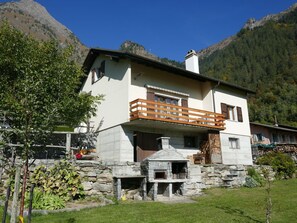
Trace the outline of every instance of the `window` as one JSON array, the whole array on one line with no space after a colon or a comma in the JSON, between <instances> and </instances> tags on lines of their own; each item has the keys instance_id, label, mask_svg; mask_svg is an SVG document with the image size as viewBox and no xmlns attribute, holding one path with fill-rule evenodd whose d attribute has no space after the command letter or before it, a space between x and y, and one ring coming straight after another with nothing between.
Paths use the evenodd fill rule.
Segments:
<instances>
[{"instance_id":1,"label":"window","mask_svg":"<svg viewBox=\"0 0 297 223\"><path fill-rule=\"evenodd\" d=\"M290 143L295 143L296 141L296 137L294 135L290 135Z\"/></svg>"},{"instance_id":2,"label":"window","mask_svg":"<svg viewBox=\"0 0 297 223\"><path fill-rule=\"evenodd\" d=\"M286 138L285 135L282 135L282 143L285 143L286 142Z\"/></svg>"},{"instance_id":3,"label":"window","mask_svg":"<svg viewBox=\"0 0 297 223\"><path fill-rule=\"evenodd\" d=\"M234 111L235 107L227 105L228 113L228 119L231 120L235 120L235 118Z\"/></svg>"},{"instance_id":4,"label":"window","mask_svg":"<svg viewBox=\"0 0 297 223\"><path fill-rule=\"evenodd\" d=\"M263 135L261 133L257 133L256 135L257 137L257 141L263 141Z\"/></svg>"},{"instance_id":5,"label":"window","mask_svg":"<svg viewBox=\"0 0 297 223\"><path fill-rule=\"evenodd\" d=\"M229 138L229 148L232 149L240 149L239 144L239 139L237 138Z\"/></svg>"},{"instance_id":6,"label":"window","mask_svg":"<svg viewBox=\"0 0 297 223\"><path fill-rule=\"evenodd\" d=\"M225 118L234 121L243 122L242 110L241 107L237 107L223 103L221 103L221 111Z\"/></svg>"},{"instance_id":7,"label":"window","mask_svg":"<svg viewBox=\"0 0 297 223\"><path fill-rule=\"evenodd\" d=\"M277 134L273 133L275 134L272 134L273 142L279 142L279 138Z\"/></svg>"},{"instance_id":8,"label":"window","mask_svg":"<svg viewBox=\"0 0 297 223\"><path fill-rule=\"evenodd\" d=\"M184 147L196 147L196 137L192 136L184 136Z\"/></svg>"},{"instance_id":9,"label":"window","mask_svg":"<svg viewBox=\"0 0 297 223\"><path fill-rule=\"evenodd\" d=\"M178 115L177 109L178 110L176 107L169 106L157 105L158 110L156 110L156 112L164 114L168 114L168 116L162 116L164 115L158 116L161 118L176 119L176 117L174 117ZM155 95L154 98L155 102L166 103L164 104L173 105L178 105L178 102L179 100L175 98L171 98L159 95Z\"/></svg>"},{"instance_id":10,"label":"window","mask_svg":"<svg viewBox=\"0 0 297 223\"><path fill-rule=\"evenodd\" d=\"M178 99L166 97L158 95L155 95L155 101L158 102L169 104L176 105L178 105Z\"/></svg>"},{"instance_id":11,"label":"window","mask_svg":"<svg viewBox=\"0 0 297 223\"><path fill-rule=\"evenodd\" d=\"M98 68L93 68L91 72L92 78L92 84L93 84L99 80L104 76L105 72L105 61L102 61L100 67Z\"/></svg>"}]
</instances>

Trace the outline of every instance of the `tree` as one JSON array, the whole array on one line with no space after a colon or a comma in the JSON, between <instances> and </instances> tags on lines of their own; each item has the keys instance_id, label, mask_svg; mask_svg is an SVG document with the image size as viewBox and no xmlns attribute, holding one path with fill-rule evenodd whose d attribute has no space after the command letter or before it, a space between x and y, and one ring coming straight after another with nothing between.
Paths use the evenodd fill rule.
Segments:
<instances>
[{"instance_id":1,"label":"tree","mask_svg":"<svg viewBox=\"0 0 297 223\"><path fill-rule=\"evenodd\" d=\"M0 26L0 70L1 74L0 83L0 111L4 111L9 122L13 135L22 146L22 157L24 161L23 183L20 215L23 216L24 197L28 168L28 162L29 154L35 144L52 132L57 125L66 125L74 127L94 115L98 104L103 96L92 96L86 93L78 93L83 73L80 68L72 59L72 53L71 48L61 48L57 42L52 41L44 42L40 42L26 35L6 24Z\"/></svg>"}]
</instances>

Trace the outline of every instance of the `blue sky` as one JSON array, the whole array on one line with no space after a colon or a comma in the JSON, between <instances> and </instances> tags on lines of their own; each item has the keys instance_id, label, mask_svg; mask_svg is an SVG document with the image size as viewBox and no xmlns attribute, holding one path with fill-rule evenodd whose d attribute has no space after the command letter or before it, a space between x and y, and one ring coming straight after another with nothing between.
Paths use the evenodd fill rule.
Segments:
<instances>
[{"instance_id":1,"label":"blue sky","mask_svg":"<svg viewBox=\"0 0 297 223\"><path fill-rule=\"evenodd\" d=\"M119 49L120 44L126 40L130 40L141 44L150 52L160 57L165 57L180 61L184 60L184 56L189 49L200 50L220 41L238 32L249 18L254 18L259 19L269 14L274 14L286 9L297 1L295 0L187 0L85 0L81 1L77 0L36 0L48 10L52 16L71 30L83 43L89 47L99 47L111 49Z\"/></svg>"}]
</instances>

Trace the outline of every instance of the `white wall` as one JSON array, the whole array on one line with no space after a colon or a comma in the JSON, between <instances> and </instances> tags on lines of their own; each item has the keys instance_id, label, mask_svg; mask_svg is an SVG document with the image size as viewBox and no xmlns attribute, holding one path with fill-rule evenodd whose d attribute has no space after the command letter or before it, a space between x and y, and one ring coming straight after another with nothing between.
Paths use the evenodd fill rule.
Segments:
<instances>
[{"instance_id":1,"label":"white wall","mask_svg":"<svg viewBox=\"0 0 297 223\"><path fill-rule=\"evenodd\" d=\"M216 89L214 92L215 104L216 112L221 113L221 102L235 107L241 107L242 110L243 122L228 120L225 121L225 125L226 129L220 132L221 146L223 164L244 164L251 165L252 163L251 145L250 140L250 129L247 103L246 96L235 91L229 91L221 89ZM233 149L229 148L229 138L235 138L239 140L239 149Z\"/></svg>"},{"instance_id":2,"label":"white wall","mask_svg":"<svg viewBox=\"0 0 297 223\"><path fill-rule=\"evenodd\" d=\"M92 118L91 120L95 125L96 129L100 124L100 130L103 130L127 121L129 120L129 114L128 91L128 86L130 82L130 69L129 64L127 60L121 60L118 62L112 61L107 57L101 57L96 59L91 69L91 70L95 67L100 67L101 62L105 59L105 75L98 81L93 84L91 82L91 71L81 91L90 92L94 95L104 94L104 99L98 107L97 116Z\"/></svg>"},{"instance_id":3,"label":"white wall","mask_svg":"<svg viewBox=\"0 0 297 223\"><path fill-rule=\"evenodd\" d=\"M239 135L222 133L221 132L220 137L221 142L222 158L223 164L238 164L251 165L253 164L252 159L251 147L250 142L250 137L248 136ZM240 149L233 149L229 148L229 140L230 136L232 138L238 138L239 142Z\"/></svg>"},{"instance_id":4,"label":"white wall","mask_svg":"<svg viewBox=\"0 0 297 223\"><path fill-rule=\"evenodd\" d=\"M246 96L235 92L224 90L219 89L215 89L214 93L215 103L216 112L221 114L221 103L224 103L229 105L241 107L242 110L243 122L234 121L228 120L225 121L226 126L225 124L226 129L222 132L226 133L243 135L248 136L250 136L250 131L249 120L247 103Z\"/></svg>"},{"instance_id":5,"label":"white wall","mask_svg":"<svg viewBox=\"0 0 297 223\"><path fill-rule=\"evenodd\" d=\"M178 92L189 95L188 102L188 107L200 109L203 109L203 103L202 86L200 82L187 78L177 75L172 74L167 72L138 64L132 63L131 83L129 91L129 101L132 101L138 98L146 99L147 95L147 88L144 87L145 84L150 85L169 90ZM188 98L181 95L176 94L172 94L172 96L183 98Z\"/></svg>"},{"instance_id":6,"label":"white wall","mask_svg":"<svg viewBox=\"0 0 297 223\"><path fill-rule=\"evenodd\" d=\"M202 88L203 102L203 109L205 110L214 112L213 101L213 93L212 86L210 82L206 82L202 84Z\"/></svg>"}]
</instances>

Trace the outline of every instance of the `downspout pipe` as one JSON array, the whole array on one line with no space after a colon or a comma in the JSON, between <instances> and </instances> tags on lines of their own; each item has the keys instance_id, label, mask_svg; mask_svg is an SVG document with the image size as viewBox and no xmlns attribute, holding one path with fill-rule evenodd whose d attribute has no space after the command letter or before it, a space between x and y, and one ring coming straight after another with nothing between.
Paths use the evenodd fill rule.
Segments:
<instances>
[{"instance_id":1,"label":"downspout pipe","mask_svg":"<svg viewBox=\"0 0 297 223\"><path fill-rule=\"evenodd\" d=\"M216 113L215 98L214 93L216 88L218 88L221 83L221 81L218 81L216 85L214 86L212 90L213 104L214 112Z\"/></svg>"}]
</instances>

